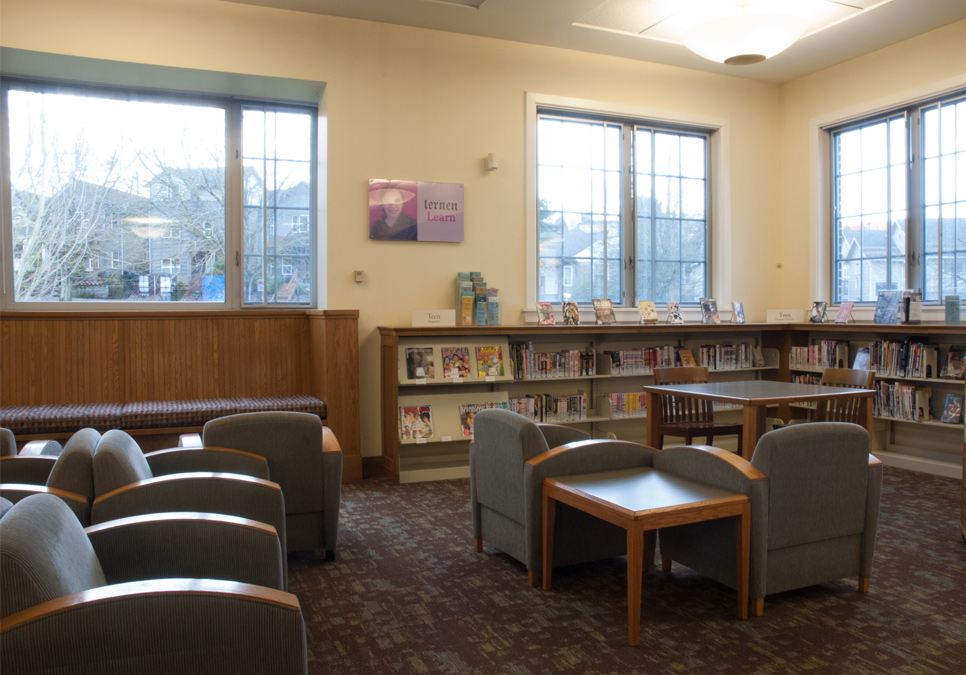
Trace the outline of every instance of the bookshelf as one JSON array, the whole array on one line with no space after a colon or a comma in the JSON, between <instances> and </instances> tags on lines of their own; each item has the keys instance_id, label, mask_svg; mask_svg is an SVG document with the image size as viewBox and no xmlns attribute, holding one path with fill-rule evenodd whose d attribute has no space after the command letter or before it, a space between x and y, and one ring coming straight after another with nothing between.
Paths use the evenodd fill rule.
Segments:
<instances>
[{"instance_id":1,"label":"bookshelf","mask_svg":"<svg viewBox=\"0 0 966 675\"><path fill-rule=\"evenodd\" d=\"M576 426L594 436L613 434L619 438L643 442L646 434L646 413L640 410L642 385L652 383L651 367L667 362L678 349L689 349L702 366L701 358L709 359L711 379L789 379L787 360L781 357L788 333L782 324L647 324L567 326L381 327L381 421L384 468L403 482L468 477L469 436L464 435L462 406L504 405L513 410L514 401L534 397L560 416L541 420ZM402 408L422 409L431 408L432 434L406 433ZM483 373L476 367L476 349L499 347L503 360L503 370ZM472 372L457 377L442 361L466 349ZM753 366L749 361L754 346L760 346L765 365ZM432 370L418 370L431 353ZM740 413L721 408L720 414L740 417ZM725 446L734 439L721 439ZM617 363L613 353L621 353Z\"/></svg>"},{"instance_id":2,"label":"bookshelf","mask_svg":"<svg viewBox=\"0 0 966 675\"><path fill-rule=\"evenodd\" d=\"M964 381L938 378L952 345L966 345L966 335L962 327L931 323L911 325L805 323L788 325L788 356L791 379L819 378L825 365L851 367L858 350L878 344L883 357L877 360L874 347L868 367L876 371L876 386L880 391L874 423L873 452L886 464L956 478L963 476L962 458L958 451L958 438L964 434L964 425L940 422L947 394L964 394ZM935 347L935 362L916 351L916 362L924 364L921 372L909 374L895 370L887 345L904 345L908 340L912 345L917 341ZM930 392L931 405L925 406L923 393L916 396L917 390ZM805 410L790 411L789 416L804 416ZM830 360L822 363L823 354ZM914 356L911 347L907 353Z\"/></svg>"}]
</instances>

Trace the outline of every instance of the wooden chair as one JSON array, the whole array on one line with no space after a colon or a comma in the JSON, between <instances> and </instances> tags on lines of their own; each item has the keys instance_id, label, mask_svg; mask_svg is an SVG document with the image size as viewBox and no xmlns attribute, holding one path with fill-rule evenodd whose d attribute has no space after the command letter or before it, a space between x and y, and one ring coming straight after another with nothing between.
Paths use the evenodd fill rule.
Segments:
<instances>
[{"instance_id":1,"label":"wooden chair","mask_svg":"<svg viewBox=\"0 0 966 675\"><path fill-rule=\"evenodd\" d=\"M867 426L860 413L861 403L859 399L835 401L821 401L818 405L813 419L817 422L847 422ZM820 385L859 389L874 389L875 372L871 370L863 370L831 367L824 369Z\"/></svg>"},{"instance_id":2,"label":"wooden chair","mask_svg":"<svg viewBox=\"0 0 966 675\"><path fill-rule=\"evenodd\" d=\"M707 445L712 445L714 436L737 435L738 449L742 447L743 423L714 422L712 402L682 396L660 395L660 411L655 415L648 414L648 423L658 423L660 438L658 444L658 449L662 448L665 435L685 437L684 445L691 445L694 437L705 437ZM707 367L672 367L654 369L655 384L659 386L675 384L708 383L709 379Z\"/></svg>"}]
</instances>

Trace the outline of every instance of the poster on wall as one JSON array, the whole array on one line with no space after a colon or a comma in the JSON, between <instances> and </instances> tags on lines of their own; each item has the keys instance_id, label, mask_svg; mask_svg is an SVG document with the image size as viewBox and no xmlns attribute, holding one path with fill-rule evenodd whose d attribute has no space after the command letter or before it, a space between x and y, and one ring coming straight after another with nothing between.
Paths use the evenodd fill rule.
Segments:
<instances>
[{"instance_id":1,"label":"poster on wall","mask_svg":"<svg viewBox=\"0 0 966 675\"><path fill-rule=\"evenodd\" d=\"M407 181L401 180L369 179L369 238L376 240L397 240L459 242L463 241L463 184Z\"/></svg>"}]
</instances>

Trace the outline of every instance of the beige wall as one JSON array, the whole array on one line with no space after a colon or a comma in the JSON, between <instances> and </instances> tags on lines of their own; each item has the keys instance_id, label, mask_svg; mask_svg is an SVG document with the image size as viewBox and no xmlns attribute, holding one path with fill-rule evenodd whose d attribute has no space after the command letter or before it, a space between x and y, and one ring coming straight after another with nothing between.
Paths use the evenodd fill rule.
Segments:
<instances>
[{"instance_id":1,"label":"beige wall","mask_svg":"<svg viewBox=\"0 0 966 675\"><path fill-rule=\"evenodd\" d=\"M524 122L526 92L603 101L726 120L730 148L723 167L725 192L719 222L729 240L716 242L715 290L721 306L742 299L751 321L763 320L767 307L808 306L810 299L808 260L781 251L806 249L810 231L804 212L807 141L802 139L806 120L835 106L842 78L853 104L879 94L862 74L875 59L864 59L785 87L652 64L495 40L261 8L212 0L4 0L0 5L0 44L7 47L106 59L327 82L328 140L327 267L328 309L360 309L362 424L363 455L380 455L377 325L409 325L412 310L451 306L456 271L478 269L500 290L505 322L517 324L526 301ZM368 241L366 180L375 176L465 184L465 241L459 244ZM500 159L500 170L488 175L482 158L491 151ZM962 41L965 23L942 39ZM364 269L367 281L356 285L351 271ZM782 101L799 108L793 114L781 111ZM818 105L809 102L812 90L821 93ZM789 177L781 180L783 154ZM903 69L903 77L911 80L914 69Z\"/></svg>"}]
</instances>

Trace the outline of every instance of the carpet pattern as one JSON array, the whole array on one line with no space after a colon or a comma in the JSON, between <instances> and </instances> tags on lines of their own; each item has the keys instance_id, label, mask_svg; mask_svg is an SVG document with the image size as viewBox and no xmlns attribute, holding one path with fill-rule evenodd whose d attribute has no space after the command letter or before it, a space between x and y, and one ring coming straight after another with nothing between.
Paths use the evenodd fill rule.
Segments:
<instances>
[{"instance_id":1,"label":"carpet pattern","mask_svg":"<svg viewBox=\"0 0 966 675\"><path fill-rule=\"evenodd\" d=\"M344 486L337 561L324 564L311 552L290 557L290 590L298 596L306 621L311 673L587 674L603 673L961 673L966 663L966 546L959 531L960 481L885 467L875 562L869 594L858 594L854 578L766 597L764 616L741 621L736 618L734 592L675 563L671 575L661 573L659 564L644 576L641 646L627 646L626 572L623 558L557 569L551 592L528 587L525 566L493 548L473 552L468 480L398 485L382 477Z\"/></svg>"}]
</instances>

